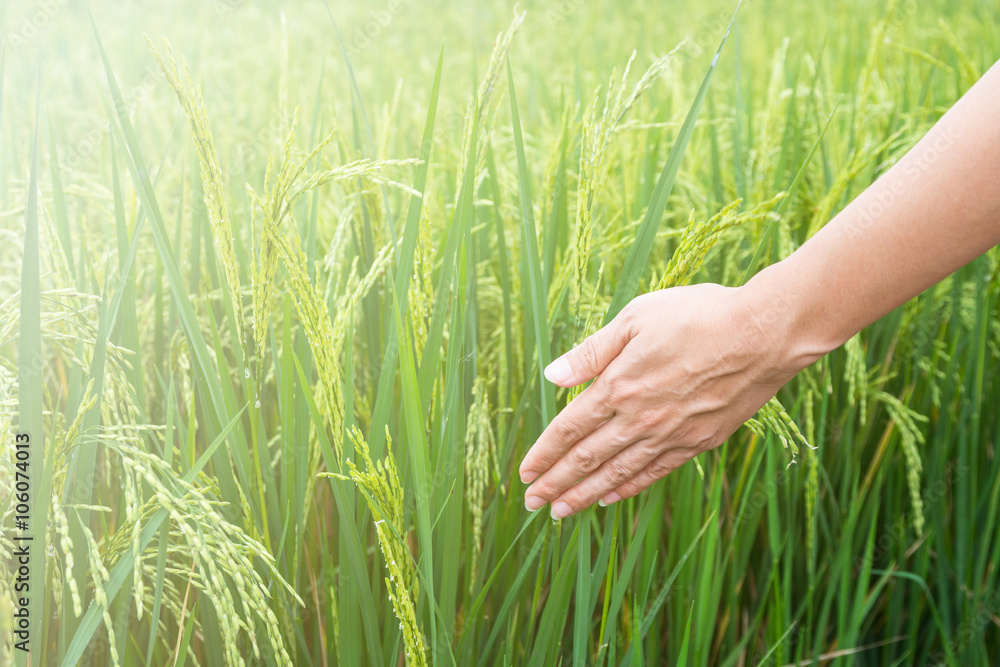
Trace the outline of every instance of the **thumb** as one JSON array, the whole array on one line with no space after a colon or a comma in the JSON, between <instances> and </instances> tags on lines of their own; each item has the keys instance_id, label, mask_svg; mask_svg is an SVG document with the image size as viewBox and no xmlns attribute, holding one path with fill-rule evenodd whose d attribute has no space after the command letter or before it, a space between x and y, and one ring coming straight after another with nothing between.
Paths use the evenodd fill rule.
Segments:
<instances>
[{"instance_id":1,"label":"thumb","mask_svg":"<svg viewBox=\"0 0 1000 667\"><path fill-rule=\"evenodd\" d=\"M632 337L628 327L623 324L619 316L607 325L588 337L580 344L556 359L545 368L544 375L550 382L563 387L575 386L594 378L603 371L612 360L618 356Z\"/></svg>"}]
</instances>

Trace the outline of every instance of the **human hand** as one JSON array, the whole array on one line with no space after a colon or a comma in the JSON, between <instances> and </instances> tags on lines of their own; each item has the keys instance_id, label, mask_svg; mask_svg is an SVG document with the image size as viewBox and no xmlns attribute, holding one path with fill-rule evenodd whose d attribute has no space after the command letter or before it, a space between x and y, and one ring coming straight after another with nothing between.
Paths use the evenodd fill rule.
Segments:
<instances>
[{"instance_id":1,"label":"human hand","mask_svg":"<svg viewBox=\"0 0 1000 667\"><path fill-rule=\"evenodd\" d=\"M794 375L821 355L805 353L782 325L762 316L775 311L774 299L763 299L750 289L752 281L740 289L707 283L661 290L636 297L611 322L545 368L546 379L566 388L597 378L554 418L525 456L519 468L522 481L532 485L525 491L526 507L532 512L551 502L551 515L556 520L576 513L599 501L604 506L635 495L700 453L718 446L768 401Z\"/></svg>"}]
</instances>

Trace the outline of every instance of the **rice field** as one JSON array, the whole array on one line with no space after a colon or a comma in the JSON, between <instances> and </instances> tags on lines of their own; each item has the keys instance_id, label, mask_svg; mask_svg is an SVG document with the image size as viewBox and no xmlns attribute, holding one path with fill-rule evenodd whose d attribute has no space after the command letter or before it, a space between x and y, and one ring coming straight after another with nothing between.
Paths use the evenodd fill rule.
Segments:
<instances>
[{"instance_id":1,"label":"rice field","mask_svg":"<svg viewBox=\"0 0 1000 667\"><path fill-rule=\"evenodd\" d=\"M1000 253L995 249L869 327L799 375L732 438L634 498L557 521L525 509L518 464L545 426L576 393L545 382L540 370L645 291L703 282L736 285L792 252L900 157L1000 56L1000 8L986 0L834 0L824 3L760 0L660 3L392 0L377 3L184 0L169 3L50 0L0 5L0 491L0 665L682 665L744 667L755 665L996 665L1000 660L1000 420ZM19 602L18 535L31 536L30 600ZM19 471L30 476L29 527L20 528ZM20 607L26 608L31 654L17 649Z\"/></svg>"}]
</instances>

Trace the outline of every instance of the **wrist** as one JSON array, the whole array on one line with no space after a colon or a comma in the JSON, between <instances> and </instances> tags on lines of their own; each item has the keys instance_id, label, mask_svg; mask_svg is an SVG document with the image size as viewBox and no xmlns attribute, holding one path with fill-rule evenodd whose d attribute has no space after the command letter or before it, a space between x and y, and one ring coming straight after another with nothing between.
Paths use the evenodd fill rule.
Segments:
<instances>
[{"instance_id":1,"label":"wrist","mask_svg":"<svg viewBox=\"0 0 1000 667\"><path fill-rule=\"evenodd\" d=\"M812 364L847 341L837 331L836 324L819 302L821 294L817 286L811 287L807 278L797 273L797 267L786 259L763 269L740 288L747 309L749 325L758 341L776 352L778 368L792 376Z\"/></svg>"}]
</instances>

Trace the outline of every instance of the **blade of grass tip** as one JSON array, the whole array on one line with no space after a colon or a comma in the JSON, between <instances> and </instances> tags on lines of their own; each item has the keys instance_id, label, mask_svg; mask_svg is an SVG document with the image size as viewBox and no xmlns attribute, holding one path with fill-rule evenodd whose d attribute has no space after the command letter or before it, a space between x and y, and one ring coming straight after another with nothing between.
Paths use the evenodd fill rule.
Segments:
<instances>
[{"instance_id":1,"label":"blade of grass tip","mask_svg":"<svg viewBox=\"0 0 1000 667\"><path fill-rule=\"evenodd\" d=\"M511 542L501 558L497 562L496 566L472 605L469 612L466 617L469 619L475 618L483 604L487 594L495 580L499 574L500 568L512 551L528 527L541 513L536 512L529 515L525 522L521 527L517 535Z\"/></svg>"},{"instance_id":2,"label":"blade of grass tip","mask_svg":"<svg viewBox=\"0 0 1000 667\"><path fill-rule=\"evenodd\" d=\"M676 667L685 667L687 663L687 656L689 648L691 627L694 614L694 602L690 606L682 642L676 663Z\"/></svg>"},{"instance_id":3,"label":"blade of grass tip","mask_svg":"<svg viewBox=\"0 0 1000 667\"><path fill-rule=\"evenodd\" d=\"M769 221L751 259L746 268L740 284L745 284L757 262L763 248L770 236L775 222L781 218L793 195L804 175L806 167L821 144L824 137L843 98L842 94L835 103L816 141L807 154L782 200L775 211L776 216Z\"/></svg>"},{"instance_id":4,"label":"blade of grass tip","mask_svg":"<svg viewBox=\"0 0 1000 667\"><path fill-rule=\"evenodd\" d=\"M31 522L27 531L21 531L13 539L20 544L29 544L33 552L44 558L47 535L45 518L48 514L52 463L45 456L43 425L42 384L43 359L41 345L39 230L38 219L38 137L40 113L40 64L36 80L36 108L27 197L25 208L25 230L22 259L18 341L18 432L15 438L19 449L26 443L30 457L29 475L37 481L30 486L34 493L31 499ZM31 633L37 643L31 646L32 665L40 665L45 644L42 640L42 606L47 596L45 584L45 567L32 567L29 576L29 589L32 593L29 605ZM15 665L24 666L28 654L16 650ZM38 476L33 472L41 462L42 475ZM21 542L25 537L31 542Z\"/></svg>"},{"instance_id":5,"label":"blade of grass tip","mask_svg":"<svg viewBox=\"0 0 1000 667\"><path fill-rule=\"evenodd\" d=\"M762 665L769 664L772 656L784 643L789 634L795 629L796 625L794 621L781 636L772 646L764 656L754 662L754 664Z\"/></svg>"},{"instance_id":6,"label":"blade of grass tip","mask_svg":"<svg viewBox=\"0 0 1000 667\"><path fill-rule=\"evenodd\" d=\"M668 199L674 185L680 164L694 130L695 124L722 51L733 28L742 0L737 5L729 24L683 123L658 179L645 215L626 258L619 281L605 317L604 324L610 322L617 314L635 295L641 276L645 270Z\"/></svg>"},{"instance_id":7,"label":"blade of grass tip","mask_svg":"<svg viewBox=\"0 0 1000 667\"><path fill-rule=\"evenodd\" d=\"M102 618L103 609L95 600L90 605L81 619L79 627L68 647L60 665L68 667L78 664ZM184 482L192 483L204 467L217 451L224 451L220 448L237 425L248 406L244 405L233 417L183 477ZM131 549L124 553L112 570L104 588L108 602L114 600L125 580L130 577L135 564ZM160 507L143 527L140 534L139 547L140 552L145 550L151 540L154 533L158 531L168 515L168 510Z\"/></svg>"},{"instance_id":8,"label":"blade of grass tip","mask_svg":"<svg viewBox=\"0 0 1000 667\"><path fill-rule=\"evenodd\" d=\"M688 548L678 561L654 601L650 606L648 613L644 617L637 632L633 636L632 642L622 659L621 665L628 664L634 647L644 639L664 602L669 591L684 565L699 543L705 533L714 520L716 513L713 511ZM688 620L690 624L690 615Z\"/></svg>"},{"instance_id":9,"label":"blade of grass tip","mask_svg":"<svg viewBox=\"0 0 1000 667\"><path fill-rule=\"evenodd\" d=\"M73 249L66 205L65 194L60 171L58 150L50 115L47 115L50 161L50 174L52 186L56 228L58 237L62 246L67 263L69 272L72 277L76 275L74 264Z\"/></svg>"},{"instance_id":10,"label":"blade of grass tip","mask_svg":"<svg viewBox=\"0 0 1000 667\"><path fill-rule=\"evenodd\" d=\"M510 61L508 56L506 60L509 95L515 144L516 148L519 180L522 225L521 234L526 260L530 290L530 308L533 320L539 372L543 372L551 360L550 337L548 331L546 290L543 284L530 188L530 178L524 152L522 133ZM547 425L554 414L555 403L554 384L542 381L541 386L541 412L543 425Z\"/></svg>"},{"instance_id":11,"label":"blade of grass tip","mask_svg":"<svg viewBox=\"0 0 1000 667\"><path fill-rule=\"evenodd\" d=\"M378 381L378 391L369 431L369 444L373 454L380 454L385 438L384 428L388 421L393 402L392 386L395 380L398 350L395 331L395 318L389 321L389 331ZM397 258L395 281L395 293L402 310L406 309L409 289L424 197L411 197L404 228L401 248ZM416 166L413 187L418 192L424 193L432 146L443 60L443 45L439 56L432 86L419 155L421 163Z\"/></svg>"}]
</instances>

